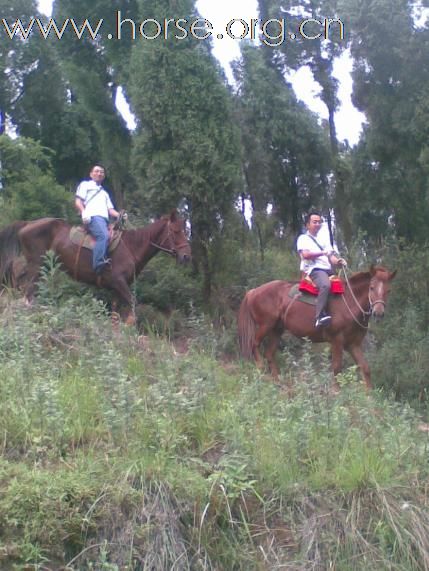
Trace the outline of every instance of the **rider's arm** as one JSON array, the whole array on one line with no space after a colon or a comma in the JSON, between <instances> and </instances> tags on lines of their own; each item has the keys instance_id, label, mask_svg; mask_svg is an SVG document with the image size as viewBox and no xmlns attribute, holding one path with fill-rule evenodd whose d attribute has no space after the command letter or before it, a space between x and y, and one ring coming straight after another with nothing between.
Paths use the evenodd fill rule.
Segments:
<instances>
[{"instance_id":1,"label":"rider's arm","mask_svg":"<svg viewBox=\"0 0 429 571\"><path fill-rule=\"evenodd\" d=\"M120 215L118 211L115 211L117 210L113 208L109 208L108 211L110 217L114 218L118 218Z\"/></svg>"},{"instance_id":2,"label":"rider's arm","mask_svg":"<svg viewBox=\"0 0 429 571\"><path fill-rule=\"evenodd\" d=\"M300 250L300 254L303 259L309 260L313 260L319 258L319 257L328 255L328 251L325 250L321 251L322 250L316 251L304 250Z\"/></svg>"},{"instance_id":3,"label":"rider's arm","mask_svg":"<svg viewBox=\"0 0 429 571\"><path fill-rule=\"evenodd\" d=\"M331 252L328 257L329 261L330 262L332 266L347 266L347 262L342 258L335 252Z\"/></svg>"},{"instance_id":4,"label":"rider's arm","mask_svg":"<svg viewBox=\"0 0 429 571\"><path fill-rule=\"evenodd\" d=\"M84 211L85 207L84 203L82 199L78 197L76 197L75 200L75 206L79 213L80 215Z\"/></svg>"}]
</instances>

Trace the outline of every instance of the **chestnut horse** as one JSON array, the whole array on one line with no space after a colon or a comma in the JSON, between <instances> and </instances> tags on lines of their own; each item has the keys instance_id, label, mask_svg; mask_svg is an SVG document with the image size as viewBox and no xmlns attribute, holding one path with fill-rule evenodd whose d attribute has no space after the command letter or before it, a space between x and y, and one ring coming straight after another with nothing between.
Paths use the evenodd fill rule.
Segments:
<instances>
[{"instance_id":1,"label":"chestnut horse","mask_svg":"<svg viewBox=\"0 0 429 571\"><path fill-rule=\"evenodd\" d=\"M238 319L238 327L240 350L244 358L255 358L257 366L261 368L263 364L260 346L264 338L269 339L265 353L272 375L278 379L279 372L275 357L281 335L286 329L296 336L309 338L313 342L329 342L331 346L333 373L337 374L342 369L342 354L344 349L349 352L360 369L367 389L371 389L370 370L362 349L362 342L367 332L369 317L383 317L390 284L396 273L381 267L371 267L369 272L354 273L347 282L344 294L331 296L329 300L329 313L333 317L329 327L318 329L314 328L315 316L315 307L299 300L298 296L290 298L289 293L294 283L278 280L270 282L249 291L245 296L240 307Z\"/></svg>"},{"instance_id":2,"label":"chestnut horse","mask_svg":"<svg viewBox=\"0 0 429 571\"><path fill-rule=\"evenodd\" d=\"M164 216L143 228L123 231L119 244L111 254L111 268L97 276L92 268L92 251L71 242L69 235L71 226L62 219L45 218L29 222L17 222L0 231L0 276L5 278L10 271L17 256L22 253L26 258L25 293L28 302L32 301L44 254L49 250L54 250L62 264L62 268L72 277L78 281L112 290L114 294L114 304L119 304L121 316L129 325L135 322L131 312L132 302L132 294L130 285L154 255L162 251L174 256L179 263L191 261L191 249L184 232L184 224L175 210L168 216Z\"/></svg>"}]
</instances>

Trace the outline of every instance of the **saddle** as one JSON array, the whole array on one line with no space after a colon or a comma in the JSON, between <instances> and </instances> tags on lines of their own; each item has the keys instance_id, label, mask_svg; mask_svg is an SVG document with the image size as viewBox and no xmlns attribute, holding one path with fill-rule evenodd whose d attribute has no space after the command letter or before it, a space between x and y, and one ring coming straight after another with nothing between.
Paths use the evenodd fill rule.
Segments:
<instances>
[{"instance_id":1,"label":"saddle","mask_svg":"<svg viewBox=\"0 0 429 571\"><path fill-rule=\"evenodd\" d=\"M92 250L93 250L95 244L95 240L83 226L72 226L69 236L71 241L72 242L80 247L86 248ZM108 252L111 253L116 249L120 241L122 235L122 231L114 229L114 225L109 225L108 229L109 235L109 239Z\"/></svg>"},{"instance_id":2,"label":"saddle","mask_svg":"<svg viewBox=\"0 0 429 571\"><path fill-rule=\"evenodd\" d=\"M316 304L317 297L319 290L309 276L305 275L300 282L293 286L289 291L289 297L294 298L305 303L312 305ZM330 276L331 289L330 293L334 295L344 294L344 285L342 280L337 276Z\"/></svg>"}]
</instances>

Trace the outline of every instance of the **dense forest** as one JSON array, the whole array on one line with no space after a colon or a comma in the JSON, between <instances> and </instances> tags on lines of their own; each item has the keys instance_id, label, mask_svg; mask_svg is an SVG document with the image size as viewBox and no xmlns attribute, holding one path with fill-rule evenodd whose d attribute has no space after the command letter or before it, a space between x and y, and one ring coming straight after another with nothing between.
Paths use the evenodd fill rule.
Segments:
<instances>
[{"instance_id":1,"label":"dense forest","mask_svg":"<svg viewBox=\"0 0 429 571\"><path fill-rule=\"evenodd\" d=\"M5 286L0 296L0 486L0 569L33 570L319 570L429 570L427 378L429 374L429 258L426 222L429 218L429 38L429 0L259 0L259 18L267 24L260 32L260 41L244 38L233 66L234 83L229 84L208 39L198 40L190 32L133 41L130 25L123 27L121 39L110 37L119 16L137 23L152 17L144 31L157 36L156 23L168 19L193 21L200 17L194 0L54 0L52 16L59 28L64 21L103 23L97 34L47 31L50 19L38 12L36 0L0 0L0 225L51 216L78 222L73 206L75 188L94 162L106 166L106 185L116 206L127 210L131 227L141 226L176 207L185 219L192 250L192 266L183 269L161 254L149 264L134 285L136 329L111 324L109 292L83 287L65 276L56 257L48 253L41 274L36 305L26 309L19 292ZM367 269L372 262L397 271L383 323L371 325L365 346L376 389L367 395L351 362L340 376L341 394L332 396L328 353L301 341L285 337L279 361L282 372L279 386L237 356L236 312L246 291L272 279L294 279L299 275L295 242L310 208L321 210L351 271ZM359 141L354 147L338 139L339 82L333 74L335 60L347 51L353 63L353 103L367 118ZM304 66L310 69L327 111L324 121L297 99L289 77ZM125 97L137 125L130 131L116 106L119 92ZM276 43L281 18L294 35ZM327 37L318 37L324 19L333 19Z\"/></svg>"},{"instance_id":2,"label":"dense forest","mask_svg":"<svg viewBox=\"0 0 429 571\"><path fill-rule=\"evenodd\" d=\"M339 243L349 248L360 238L377 245L388 235L407 244L422 244L427 239L424 222L428 216L428 28L419 17L421 2L382 2L312 1L292 2L259 1L261 19L273 21L265 30L269 36L279 32L279 13L286 21L288 30L297 30L304 19L339 18L345 27L331 25L327 39L287 38L275 48L268 42L242 41L240 58L234 64L235 85L228 85L219 64L212 54L210 40L176 39L173 34L152 40L133 40L130 26L122 30L121 40L109 39L107 31L115 28L119 8L121 19L141 23L148 14L161 23L168 12L170 18L194 20L198 17L194 1L107 2L102 0L92 3L55 0L52 13L58 26L68 18L93 25L103 18L103 26L93 40L88 31L79 39L70 27L60 39L51 31L47 39L34 28L25 41L18 32L11 40L5 26L0 37L2 57L0 114L2 186L2 222L48 215L70 215L71 193L95 160L104 163L109 173L108 185L116 204L140 216L152 217L178 205L187 215L191 231L196 271L203 277L207 297L218 280L215 263L230 225L247 226L236 213L245 198L252 203L254 225L248 233L255 233L262 253L269 236L294 238L302 226L302 215L311 205L336 214ZM338 81L333 75L333 61L347 49L353 60L353 102L367 120L359 144L352 148L337 139L334 116L338 107ZM329 120L321 121L297 99L287 73L307 65L319 87ZM36 3L22 0L2 5L2 14L10 27L19 18L24 27L37 13ZM130 133L115 104L119 89L125 96L138 125ZM316 30L306 27L306 36L318 35ZM46 28L49 19L39 14Z\"/></svg>"}]
</instances>

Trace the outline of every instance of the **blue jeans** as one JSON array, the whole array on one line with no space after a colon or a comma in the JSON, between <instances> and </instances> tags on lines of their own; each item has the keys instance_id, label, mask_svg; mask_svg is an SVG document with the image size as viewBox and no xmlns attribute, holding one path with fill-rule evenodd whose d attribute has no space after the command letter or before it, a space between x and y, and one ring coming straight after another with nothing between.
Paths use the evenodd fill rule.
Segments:
<instances>
[{"instance_id":1,"label":"blue jeans","mask_svg":"<svg viewBox=\"0 0 429 571\"><path fill-rule=\"evenodd\" d=\"M108 220L100 216L92 216L88 228L90 233L96 240L93 251L93 269L97 270L98 266L102 266L105 259L109 240L108 231Z\"/></svg>"}]
</instances>

